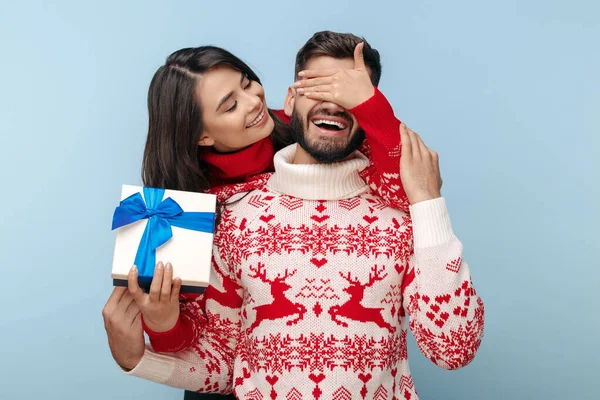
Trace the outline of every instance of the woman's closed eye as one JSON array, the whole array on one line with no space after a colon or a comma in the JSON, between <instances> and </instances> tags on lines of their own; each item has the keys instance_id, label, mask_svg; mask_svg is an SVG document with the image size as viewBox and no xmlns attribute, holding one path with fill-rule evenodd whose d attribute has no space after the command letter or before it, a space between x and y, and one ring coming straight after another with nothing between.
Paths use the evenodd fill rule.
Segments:
<instances>
[{"instance_id":1,"label":"woman's closed eye","mask_svg":"<svg viewBox=\"0 0 600 400\"><path fill-rule=\"evenodd\" d=\"M237 105L237 101L234 101L233 103L225 112L229 113L230 112L234 111L236 109Z\"/></svg>"},{"instance_id":2,"label":"woman's closed eye","mask_svg":"<svg viewBox=\"0 0 600 400\"><path fill-rule=\"evenodd\" d=\"M242 86L244 90L246 90L250 88L253 82L253 81L246 76L245 76L242 82ZM233 101L235 102L224 112L231 112L235 110L237 106L237 101Z\"/></svg>"}]
</instances>

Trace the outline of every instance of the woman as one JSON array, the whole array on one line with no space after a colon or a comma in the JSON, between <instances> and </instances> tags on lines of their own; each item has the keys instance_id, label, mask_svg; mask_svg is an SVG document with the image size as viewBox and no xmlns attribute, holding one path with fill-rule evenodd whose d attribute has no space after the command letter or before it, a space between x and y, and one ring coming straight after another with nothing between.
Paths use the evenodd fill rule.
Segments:
<instances>
[{"instance_id":1,"label":"woman","mask_svg":"<svg viewBox=\"0 0 600 400\"><path fill-rule=\"evenodd\" d=\"M206 46L179 50L168 57L166 64L158 69L152 80L148 94L149 128L143 163L143 181L146 186L189 191L207 191L212 187L226 183L241 182L251 176L272 169L272 153L290 143L287 126L267 107L263 89L257 75L242 61L227 51L213 46ZM252 164L236 165L248 152L252 152Z\"/></svg>"}]
</instances>

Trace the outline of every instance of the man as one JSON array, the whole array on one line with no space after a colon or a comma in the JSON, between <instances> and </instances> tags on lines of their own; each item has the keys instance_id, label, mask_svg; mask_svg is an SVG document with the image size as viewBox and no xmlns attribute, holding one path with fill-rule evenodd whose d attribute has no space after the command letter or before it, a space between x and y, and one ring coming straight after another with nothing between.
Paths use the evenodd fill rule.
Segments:
<instances>
[{"instance_id":1,"label":"man","mask_svg":"<svg viewBox=\"0 0 600 400\"><path fill-rule=\"evenodd\" d=\"M338 104L327 101L327 89L307 91L290 88L284 108L299 143L276 153L274 175L224 212L215 241L213 276L202 307L208 317L194 348L173 354L158 354L144 348L134 308L123 313L124 326L135 324L129 350L106 327L115 359L132 358L132 374L177 387L208 392L234 392L239 398L256 397L286 398L385 397L390 393L398 398L417 399L408 367L406 348L407 312L410 316L410 327L422 352L440 367L454 369L468 364L476 354L483 332L483 305L472 286L468 267L462 259L462 246L452 231L444 200L440 195L441 181L436 153L427 148L416 134L402 125L401 179L410 202L412 221L405 212L390 208L385 201L371 192L358 173L368 164L364 156L356 151L363 139L354 117ZM303 75L310 80L316 70L348 70L354 67L353 53L340 58L338 50L347 49L346 40L360 41L357 37L335 34L311 39L299 52L296 71L309 70ZM331 85L334 80L321 79L317 87ZM125 292L117 303L132 303ZM373 67L366 65L373 81Z\"/></svg>"}]
</instances>

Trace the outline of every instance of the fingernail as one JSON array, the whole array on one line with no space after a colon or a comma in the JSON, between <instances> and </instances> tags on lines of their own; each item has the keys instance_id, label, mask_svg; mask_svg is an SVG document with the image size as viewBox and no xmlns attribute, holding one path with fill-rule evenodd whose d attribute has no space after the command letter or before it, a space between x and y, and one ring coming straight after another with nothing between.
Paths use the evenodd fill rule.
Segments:
<instances>
[{"instance_id":1,"label":"fingernail","mask_svg":"<svg viewBox=\"0 0 600 400\"><path fill-rule=\"evenodd\" d=\"M301 81L296 81L295 83L294 81L294 86L297 87L301 86Z\"/></svg>"},{"instance_id":2,"label":"fingernail","mask_svg":"<svg viewBox=\"0 0 600 400\"><path fill-rule=\"evenodd\" d=\"M167 271L171 271L172 267L173 266L169 263L166 264L166 269Z\"/></svg>"},{"instance_id":3,"label":"fingernail","mask_svg":"<svg viewBox=\"0 0 600 400\"><path fill-rule=\"evenodd\" d=\"M162 262L159 262L157 266L158 269L163 269L163 267L164 267Z\"/></svg>"},{"instance_id":4,"label":"fingernail","mask_svg":"<svg viewBox=\"0 0 600 400\"><path fill-rule=\"evenodd\" d=\"M298 88L297 91L299 94L303 94L305 91L305 89L303 88Z\"/></svg>"},{"instance_id":5,"label":"fingernail","mask_svg":"<svg viewBox=\"0 0 600 400\"><path fill-rule=\"evenodd\" d=\"M131 268L130 272L135 273L137 273L137 268L134 264Z\"/></svg>"},{"instance_id":6,"label":"fingernail","mask_svg":"<svg viewBox=\"0 0 600 400\"><path fill-rule=\"evenodd\" d=\"M301 73L300 71L298 75L300 76L304 76L305 75L305 71L301 71Z\"/></svg>"}]
</instances>

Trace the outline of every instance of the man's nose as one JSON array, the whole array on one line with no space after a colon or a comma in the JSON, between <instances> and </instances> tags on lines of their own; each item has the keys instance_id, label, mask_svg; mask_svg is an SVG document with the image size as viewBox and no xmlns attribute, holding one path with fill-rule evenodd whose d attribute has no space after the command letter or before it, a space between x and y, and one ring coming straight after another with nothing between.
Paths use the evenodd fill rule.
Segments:
<instances>
[{"instance_id":1,"label":"man's nose","mask_svg":"<svg viewBox=\"0 0 600 400\"><path fill-rule=\"evenodd\" d=\"M320 108L324 110L326 110L333 114L335 113L339 113L346 112L347 110L335 103L331 102L323 101Z\"/></svg>"}]
</instances>

